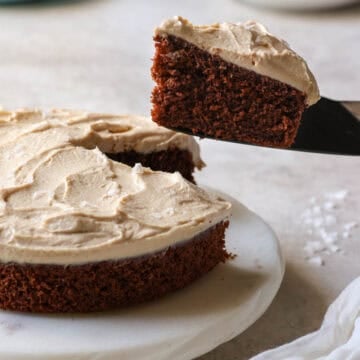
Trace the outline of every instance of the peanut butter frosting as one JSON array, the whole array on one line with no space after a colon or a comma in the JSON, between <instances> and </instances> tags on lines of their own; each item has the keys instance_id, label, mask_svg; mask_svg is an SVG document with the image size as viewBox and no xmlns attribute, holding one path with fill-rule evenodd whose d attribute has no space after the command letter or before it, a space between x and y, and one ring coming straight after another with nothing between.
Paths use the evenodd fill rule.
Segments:
<instances>
[{"instance_id":1,"label":"peanut butter frosting","mask_svg":"<svg viewBox=\"0 0 360 360\"><path fill-rule=\"evenodd\" d=\"M155 29L155 35L165 36L169 34L180 38L191 43L199 48L208 52L213 55L217 55L226 61L255 72L287 84L305 93L308 105L312 105L318 101L320 97L317 83L305 60L293 51L286 42L269 33L265 27L259 23L254 21L248 21L244 23L219 23L211 25L198 26L194 25L184 18L177 16L162 23L159 27Z\"/></svg>"},{"instance_id":2,"label":"peanut butter frosting","mask_svg":"<svg viewBox=\"0 0 360 360\"><path fill-rule=\"evenodd\" d=\"M5 262L44 264L78 264L97 261L127 258L152 253L191 238L229 216L231 205L217 196L207 192L188 182L178 173L173 174L153 171L138 164L133 168L109 159L103 152L118 152L131 149L147 152L153 150L165 149L172 145L193 149L193 155L199 167L202 165L197 148L189 137L160 128L143 118L131 116L116 116L70 111L56 110L46 114L39 111L20 110L15 112L0 111L0 261Z\"/></svg>"}]
</instances>

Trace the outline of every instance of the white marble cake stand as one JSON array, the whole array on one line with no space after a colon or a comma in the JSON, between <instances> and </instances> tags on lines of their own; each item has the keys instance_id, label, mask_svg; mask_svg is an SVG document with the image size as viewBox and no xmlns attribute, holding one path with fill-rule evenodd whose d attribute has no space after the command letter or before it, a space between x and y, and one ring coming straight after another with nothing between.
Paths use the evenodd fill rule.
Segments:
<instances>
[{"instance_id":1,"label":"white marble cake stand","mask_svg":"<svg viewBox=\"0 0 360 360\"><path fill-rule=\"evenodd\" d=\"M0 359L13 360L69 360L113 360L117 359L126 360L188 360L207 352L242 332L264 313L274 297L279 287L283 276L284 266L276 237L270 228L257 216L234 199L230 199L235 207L227 237L228 247L230 251L238 255L235 259L219 266L209 274L189 287L155 302L115 312L84 315L40 315L13 313L0 311Z\"/></svg>"}]
</instances>

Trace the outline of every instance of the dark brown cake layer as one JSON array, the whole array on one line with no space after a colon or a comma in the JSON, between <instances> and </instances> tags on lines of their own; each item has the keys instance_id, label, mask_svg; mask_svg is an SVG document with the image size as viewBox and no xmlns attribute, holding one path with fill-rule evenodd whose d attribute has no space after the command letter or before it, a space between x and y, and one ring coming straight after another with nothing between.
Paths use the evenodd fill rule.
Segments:
<instances>
[{"instance_id":1,"label":"dark brown cake layer","mask_svg":"<svg viewBox=\"0 0 360 360\"><path fill-rule=\"evenodd\" d=\"M168 172L172 173L178 171L186 179L194 183L193 173L195 166L193 162L192 155L189 151L174 148L163 151L154 152L146 154L130 151L114 154L107 153L106 155L113 160L121 162L133 167L137 163L141 163L145 167L149 167L154 170Z\"/></svg>"},{"instance_id":2,"label":"dark brown cake layer","mask_svg":"<svg viewBox=\"0 0 360 360\"><path fill-rule=\"evenodd\" d=\"M230 257L225 249L224 234L229 222L221 222L182 244L151 255L123 260L64 266L58 265L41 265L6 263L0 264L0 309L11 310L25 312L61 312L90 312L114 309L124 306L131 305L158 298L168 293L182 288L211 270L219 263L224 261Z\"/></svg>"},{"instance_id":3,"label":"dark brown cake layer","mask_svg":"<svg viewBox=\"0 0 360 360\"><path fill-rule=\"evenodd\" d=\"M305 94L288 85L237 66L205 51L179 38L170 35L166 37L156 36L154 40L156 49L152 70L152 76L156 83L152 96L152 118L157 124L173 129L186 130L198 135L204 135L227 140L237 140L249 143L278 147L289 147L294 141L300 122L302 114L306 106L305 101Z\"/></svg>"}]
</instances>

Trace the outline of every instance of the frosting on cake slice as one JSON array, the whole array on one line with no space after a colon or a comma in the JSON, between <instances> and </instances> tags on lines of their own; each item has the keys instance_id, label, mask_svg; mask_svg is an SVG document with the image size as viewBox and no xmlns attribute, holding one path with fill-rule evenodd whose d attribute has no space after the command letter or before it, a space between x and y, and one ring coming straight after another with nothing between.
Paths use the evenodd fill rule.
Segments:
<instances>
[{"instance_id":1,"label":"frosting on cake slice","mask_svg":"<svg viewBox=\"0 0 360 360\"><path fill-rule=\"evenodd\" d=\"M281 39L268 32L266 28L261 24L255 21L249 21L242 23L230 23L226 22L209 25L195 25L180 16L176 16L163 22L160 26L155 29L155 36L173 35L187 41L204 50L214 55L218 55L224 60L257 73L285 83L306 94L306 101L309 106L315 103L320 99L319 90L315 79L304 59L291 49L287 43Z\"/></svg>"}]
</instances>

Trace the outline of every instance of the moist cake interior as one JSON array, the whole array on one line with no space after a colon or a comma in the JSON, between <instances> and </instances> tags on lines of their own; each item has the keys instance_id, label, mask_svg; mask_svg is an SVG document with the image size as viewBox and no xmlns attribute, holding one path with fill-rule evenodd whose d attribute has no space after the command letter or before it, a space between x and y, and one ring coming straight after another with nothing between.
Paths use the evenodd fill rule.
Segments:
<instances>
[{"instance_id":1,"label":"moist cake interior","mask_svg":"<svg viewBox=\"0 0 360 360\"><path fill-rule=\"evenodd\" d=\"M190 130L192 134L201 135L205 134L216 138L228 140L236 140L255 144L278 147L289 147L293 142L300 123L301 115L306 106L306 98L305 94L289 85L254 72L225 61L217 55L213 55L178 37L171 35L164 36L158 35L154 37L156 50L152 70L152 76L156 83L152 96L152 119L159 124L169 128Z\"/></svg>"},{"instance_id":2,"label":"moist cake interior","mask_svg":"<svg viewBox=\"0 0 360 360\"><path fill-rule=\"evenodd\" d=\"M161 171L173 173L177 171L186 179L194 183L195 183L193 175L195 165L193 161L192 154L188 151L174 148L169 150L147 153L140 153L133 151L127 151L115 154L109 153L106 154L110 159L127 164L132 167L137 163L141 163L143 167L148 167L156 171Z\"/></svg>"}]
</instances>

